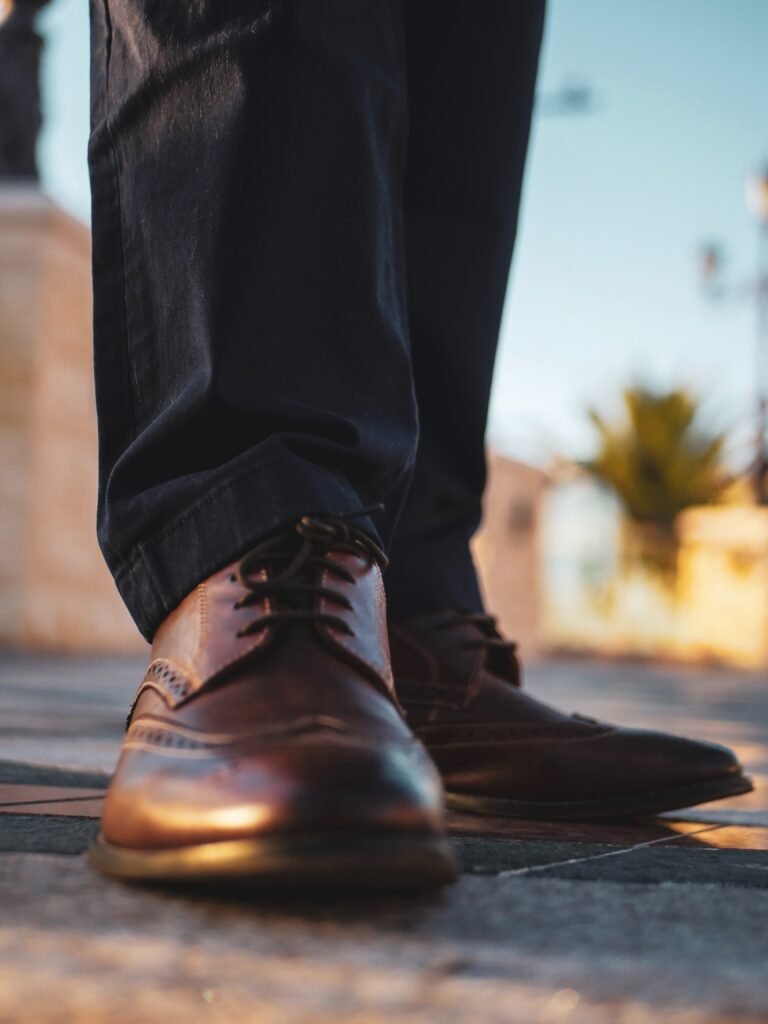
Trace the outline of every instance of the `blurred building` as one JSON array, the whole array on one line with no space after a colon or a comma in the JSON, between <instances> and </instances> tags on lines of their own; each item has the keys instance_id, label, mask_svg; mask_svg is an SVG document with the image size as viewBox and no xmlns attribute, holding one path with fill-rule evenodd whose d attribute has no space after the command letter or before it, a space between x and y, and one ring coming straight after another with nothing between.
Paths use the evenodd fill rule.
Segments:
<instances>
[{"instance_id":1,"label":"blurred building","mask_svg":"<svg viewBox=\"0 0 768 1024\"><path fill-rule=\"evenodd\" d=\"M671 571L664 571L645 560L615 498L588 477L581 476L551 490L542 514L542 640L548 649L585 652L611 656L636 656L691 661L720 662L750 668L768 668L768 509L748 504L735 492L736 503L689 509L678 517Z\"/></svg>"},{"instance_id":2,"label":"blurred building","mask_svg":"<svg viewBox=\"0 0 768 1024\"><path fill-rule=\"evenodd\" d=\"M750 667L759 666L768 667L768 508L747 505L689 509L679 519L678 599L679 603L678 645L681 651L691 657L720 659Z\"/></svg>"},{"instance_id":3,"label":"blurred building","mask_svg":"<svg viewBox=\"0 0 768 1024\"><path fill-rule=\"evenodd\" d=\"M0 644L62 650L135 650L144 646L123 606L99 552L95 536L97 452L91 354L90 246L88 230L44 198L34 185L0 184L0 471L3 483L0 492Z\"/></svg>"},{"instance_id":4,"label":"blurred building","mask_svg":"<svg viewBox=\"0 0 768 1024\"><path fill-rule=\"evenodd\" d=\"M541 629L541 562L542 556L541 533L542 506L548 483L547 475L539 469L490 451L488 485L485 497L483 526L475 539L473 550L481 575L484 594L488 607L496 615L505 634L518 642L523 658L531 658L541 653L543 640Z\"/></svg>"}]
</instances>

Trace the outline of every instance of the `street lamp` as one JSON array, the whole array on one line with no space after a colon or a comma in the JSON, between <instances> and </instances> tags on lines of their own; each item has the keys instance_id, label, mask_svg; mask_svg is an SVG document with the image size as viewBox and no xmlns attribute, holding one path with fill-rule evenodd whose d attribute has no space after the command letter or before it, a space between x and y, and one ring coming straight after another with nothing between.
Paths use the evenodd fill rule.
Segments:
<instances>
[{"instance_id":1,"label":"street lamp","mask_svg":"<svg viewBox=\"0 0 768 1024\"><path fill-rule=\"evenodd\" d=\"M748 209L753 214L758 226L757 253L757 270L755 278L744 285L727 287L722 281L723 265L722 248L716 243L708 243L700 249L700 276L708 295L713 298L725 298L731 293L748 296L754 300L756 309L756 340L755 365L756 409L755 454L751 469L755 497L759 505L768 505L768 165L748 176L746 193Z\"/></svg>"}]
</instances>

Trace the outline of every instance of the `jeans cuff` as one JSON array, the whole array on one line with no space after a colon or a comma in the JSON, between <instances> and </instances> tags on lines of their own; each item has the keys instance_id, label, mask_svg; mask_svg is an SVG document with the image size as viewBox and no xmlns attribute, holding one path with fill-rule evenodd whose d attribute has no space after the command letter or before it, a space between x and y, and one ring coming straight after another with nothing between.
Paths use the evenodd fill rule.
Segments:
<instances>
[{"instance_id":1,"label":"jeans cuff","mask_svg":"<svg viewBox=\"0 0 768 1024\"><path fill-rule=\"evenodd\" d=\"M288 456L262 465L217 486L154 536L138 544L127 562L118 568L112 567L117 587L140 632L149 642L162 621L200 582L239 557L265 537L305 515L320 514L353 514L365 503L351 484L331 471L296 456ZM378 534L369 516L360 516L354 523L381 544Z\"/></svg>"}]
</instances>

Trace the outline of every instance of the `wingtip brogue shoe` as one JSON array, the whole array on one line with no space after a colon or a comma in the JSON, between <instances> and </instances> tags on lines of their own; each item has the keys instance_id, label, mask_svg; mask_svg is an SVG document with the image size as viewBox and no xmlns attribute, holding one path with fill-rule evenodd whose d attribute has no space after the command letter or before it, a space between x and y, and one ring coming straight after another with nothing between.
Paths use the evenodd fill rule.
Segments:
<instances>
[{"instance_id":1,"label":"wingtip brogue shoe","mask_svg":"<svg viewBox=\"0 0 768 1024\"><path fill-rule=\"evenodd\" d=\"M234 879L269 886L303 886L417 888L450 882L457 872L443 829L442 787L431 760L403 722L393 690L378 551L366 535L340 519L306 517L293 528L257 546L251 553L202 582L163 623L155 636L150 662L132 708L119 763L107 796L100 834L91 852L92 864L104 873L126 879L171 883L223 882Z\"/></svg>"},{"instance_id":2,"label":"wingtip brogue shoe","mask_svg":"<svg viewBox=\"0 0 768 1024\"><path fill-rule=\"evenodd\" d=\"M456 810L512 817L581 820L654 814L748 792L753 788L734 754L725 747L649 730L622 728L576 714L565 714L527 695L520 686L520 668L513 644L501 638L491 617L450 610L391 624L389 634L397 694L413 731L420 737L441 772L448 806Z\"/></svg>"}]
</instances>

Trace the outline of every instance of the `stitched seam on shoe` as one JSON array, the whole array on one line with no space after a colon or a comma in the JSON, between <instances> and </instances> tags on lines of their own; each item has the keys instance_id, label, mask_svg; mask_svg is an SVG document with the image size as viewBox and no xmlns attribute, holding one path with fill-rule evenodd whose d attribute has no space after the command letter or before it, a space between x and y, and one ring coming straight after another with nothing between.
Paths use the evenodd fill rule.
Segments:
<instances>
[{"instance_id":1,"label":"stitched seam on shoe","mask_svg":"<svg viewBox=\"0 0 768 1024\"><path fill-rule=\"evenodd\" d=\"M124 747L140 745L147 749L164 750L194 750L203 752L226 753L233 750L258 749L277 745L287 742L294 744L314 741L317 737L332 735L336 745L343 744L370 749L372 736L362 731L339 730L328 724L324 725L307 723L259 734L213 738L198 738L181 733L171 728L137 723L130 730L124 741ZM387 746L396 745L405 749L420 748L420 744L411 736L400 739L387 738Z\"/></svg>"},{"instance_id":2,"label":"stitched seam on shoe","mask_svg":"<svg viewBox=\"0 0 768 1024\"><path fill-rule=\"evenodd\" d=\"M373 565L371 570L374 574L375 584L375 599L377 612L376 617L378 644L379 650L385 652L386 669L382 676L388 687L394 692L394 684L389 647L386 612L386 598L382 575L378 565Z\"/></svg>"},{"instance_id":3,"label":"stitched seam on shoe","mask_svg":"<svg viewBox=\"0 0 768 1024\"><path fill-rule=\"evenodd\" d=\"M151 688L160 694L169 706L174 707L183 702L194 690L197 679L195 675L181 668L169 659L159 658L153 660L148 667L141 685L134 699L134 707L144 689ZM177 684L180 680L183 686L183 692L178 692L179 688ZM173 677L173 682L168 681L168 675Z\"/></svg>"},{"instance_id":4,"label":"stitched seam on shoe","mask_svg":"<svg viewBox=\"0 0 768 1024\"><path fill-rule=\"evenodd\" d=\"M416 730L423 742L433 746L457 745L477 742L498 743L513 741L526 743L593 742L612 734L612 729L602 733L595 732L589 735L579 735L542 729L526 729L519 727L497 728L441 726L437 728L428 726ZM429 733L437 733L441 731L449 733L448 737L437 735L432 738Z\"/></svg>"},{"instance_id":5,"label":"stitched seam on shoe","mask_svg":"<svg viewBox=\"0 0 768 1024\"><path fill-rule=\"evenodd\" d=\"M246 737L226 743L206 743L168 733L163 734L169 741L165 742L152 735L139 735L125 740L123 747L138 744L155 749L183 749L227 753L233 750L252 749L256 750L285 743L295 744L312 742L320 736L334 735L334 745L357 746L365 750L370 750L372 737L368 734L358 733L351 735L337 734L330 729L317 729L298 732L287 732L259 737ZM405 749L420 749L412 740L395 740L390 737L387 741L388 748L395 746Z\"/></svg>"},{"instance_id":6,"label":"stitched seam on shoe","mask_svg":"<svg viewBox=\"0 0 768 1024\"><path fill-rule=\"evenodd\" d=\"M144 751L158 756L206 759L221 761L231 757L240 758L283 747L292 750L302 745L307 745L317 742L319 734L277 737L271 741L262 741L258 743L242 743L210 748L192 746L153 744L141 740L125 741L122 749L126 751ZM338 749L343 747L365 751L370 750L371 736L361 736L357 738L337 737L334 746ZM414 744L390 739L387 746L391 749L396 745L408 753L419 753L420 748Z\"/></svg>"},{"instance_id":7,"label":"stitched seam on shoe","mask_svg":"<svg viewBox=\"0 0 768 1024\"><path fill-rule=\"evenodd\" d=\"M214 679L224 671L237 663L246 656L264 645L271 639L273 632L272 627L268 627L256 634L252 643L236 653L233 657L221 663L209 672L202 684L195 692L199 693L204 689L207 683ZM272 609L271 597L264 597L265 614L269 614ZM266 569L261 569L258 574L258 579L265 582L268 577Z\"/></svg>"},{"instance_id":8,"label":"stitched seam on shoe","mask_svg":"<svg viewBox=\"0 0 768 1024\"><path fill-rule=\"evenodd\" d=\"M208 601L205 581L198 585L198 630L197 641L193 657L193 662L195 663L205 639L207 638L208 616Z\"/></svg>"},{"instance_id":9,"label":"stitched seam on shoe","mask_svg":"<svg viewBox=\"0 0 768 1024\"><path fill-rule=\"evenodd\" d=\"M213 732L205 729L183 724L164 717L160 714L149 713L145 718L138 720L134 724L136 729L144 728L186 736L195 740L225 743L244 738L281 733L287 730L295 730L315 726L334 730L340 734L346 734L354 731L348 724L332 716L316 715L305 715L278 726L267 724L256 726L251 733Z\"/></svg>"}]
</instances>

